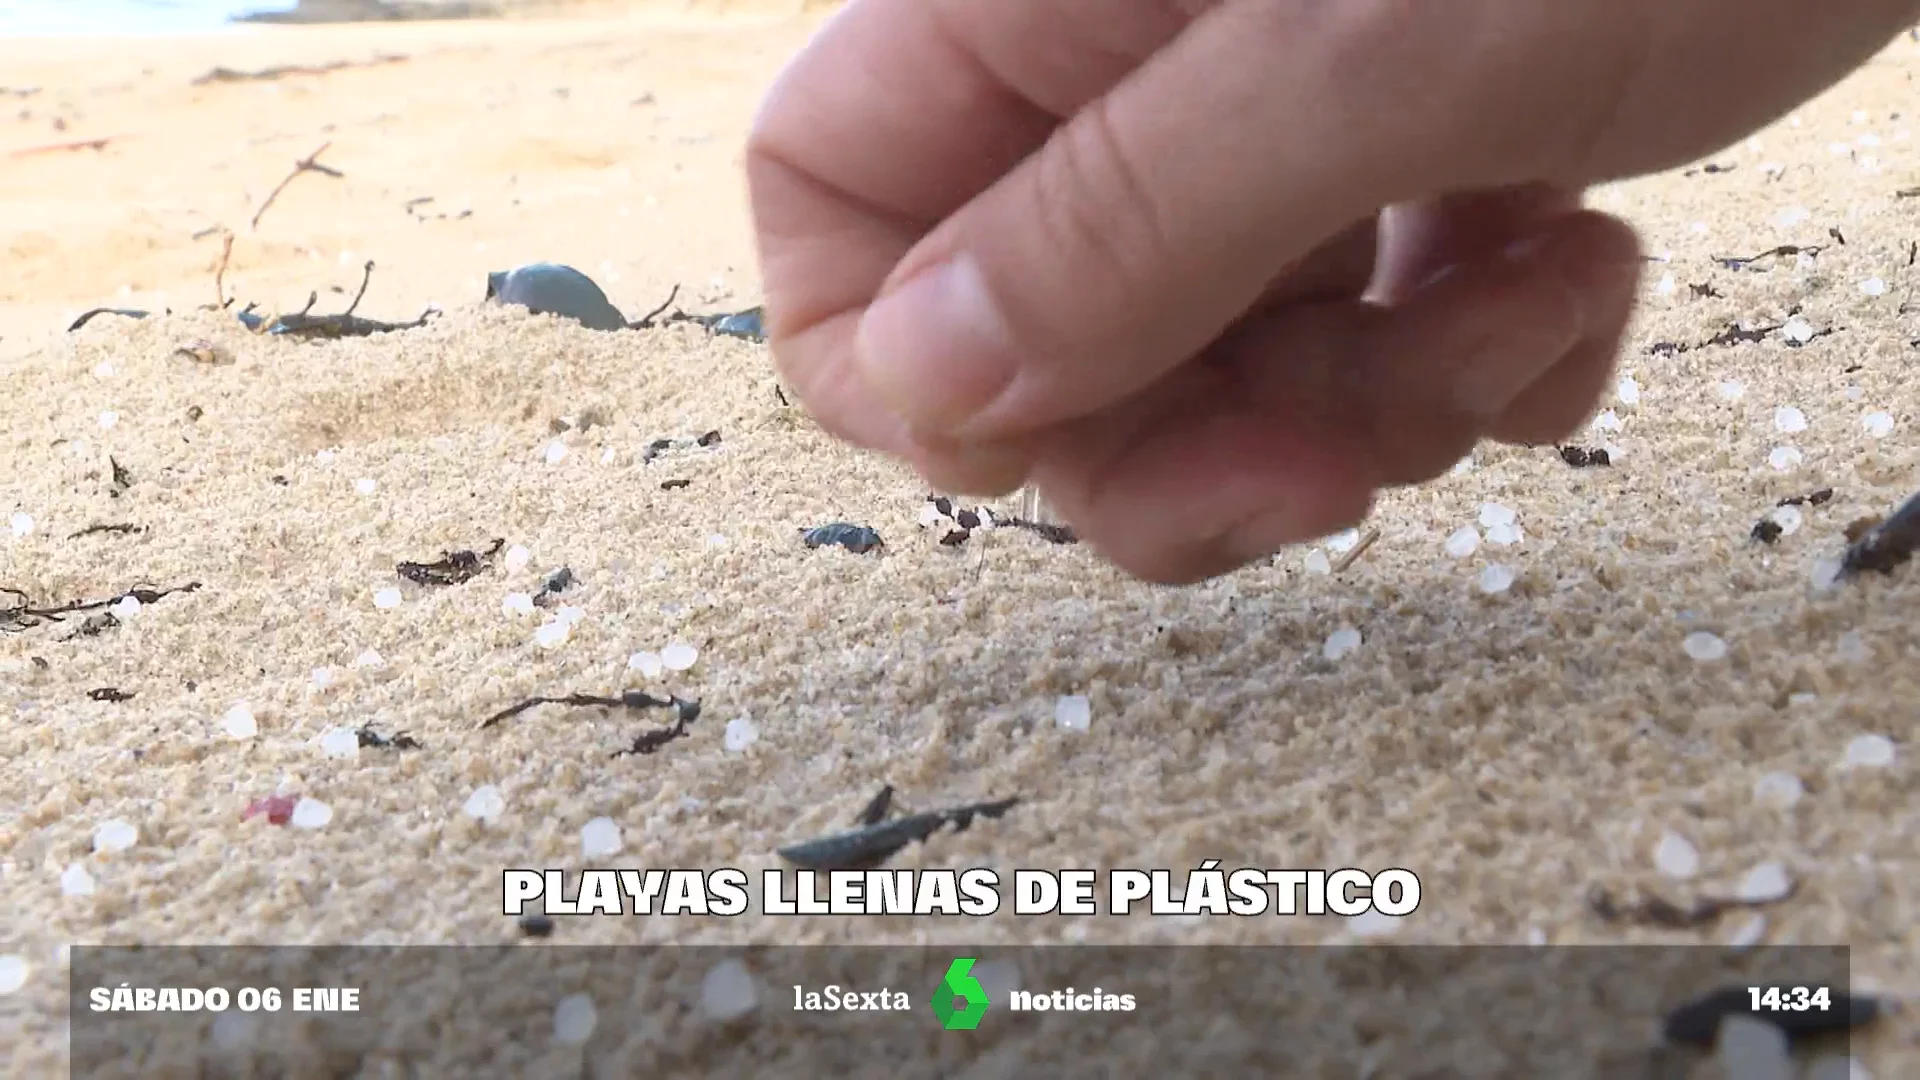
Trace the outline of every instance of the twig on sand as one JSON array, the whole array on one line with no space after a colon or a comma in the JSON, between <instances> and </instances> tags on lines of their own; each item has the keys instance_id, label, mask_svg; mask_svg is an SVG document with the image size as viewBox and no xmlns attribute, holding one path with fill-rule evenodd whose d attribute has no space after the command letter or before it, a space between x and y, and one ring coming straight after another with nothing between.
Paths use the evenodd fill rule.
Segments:
<instances>
[{"instance_id":1,"label":"twig on sand","mask_svg":"<svg viewBox=\"0 0 1920 1080\"><path fill-rule=\"evenodd\" d=\"M270 81L289 76L306 75L318 76L345 69L386 65L406 61L408 56L396 54L382 54L365 61L335 61L319 65L279 65L251 71L220 67L215 67L192 80L192 85L229 82Z\"/></svg>"},{"instance_id":2,"label":"twig on sand","mask_svg":"<svg viewBox=\"0 0 1920 1080\"><path fill-rule=\"evenodd\" d=\"M641 691L627 690L614 695L597 695L581 693L533 696L498 711L481 722L478 726L483 729L542 705L552 704L574 707L642 709L657 708L673 708L676 716L690 722L698 718L701 704L696 700L684 699L674 696L662 699Z\"/></svg>"},{"instance_id":3,"label":"twig on sand","mask_svg":"<svg viewBox=\"0 0 1920 1080\"><path fill-rule=\"evenodd\" d=\"M292 181L304 172L315 172L337 178L343 177L342 173L330 167L318 163L317 158L331 146L330 140L296 163L294 168L265 198L251 220L250 228L256 228L265 212Z\"/></svg>"},{"instance_id":4,"label":"twig on sand","mask_svg":"<svg viewBox=\"0 0 1920 1080\"><path fill-rule=\"evenodd\" d=\"M214 281L216 292L217 309L223 310L229 305L224 293L224 277L229 265L234 242L234 236L231 231L225 231L222 252L215 270Z\"/></svg>"},{"instance_id":5,"label":"twig on sand","mask_svg":"<svg viewBox=\"0 0 1920 1080\"><path fill-rule=\"evenodd\" d=\"M15 598L16 602L0 607L0 632L17 632L47 622L61 622L64 615L102 611L129 597L144 605L150 605L169 595L196 592L202 585L195 581L171 588L136 587L99 600L84 600L44 607L35 607L27 593L18 589L0 586L0 593Z\"/></svg>"},{"instance_id":6,"label":"twig on sand","mask_svg":"<svg viewBox=\"0 0 1920 1080\"><path fill-rule=\"evenodd\" d=\"M1342 573L1350 567L1379 539L1380 534L1377 529L1369 529L1347 553L1336 563L1331 568L1331 574L1337 574Z\"/></svg>"},{"instance_id":7,"label":"twig on sand","mask_svg":"<svg viewBox=\"0 0 1920 1080\"><path fill-rule=\"evenodd\" d=\"M673 304L678 292L679 287L676 283L672 288L666 299L658 306L640 319L630 324L629 329L647 329L652 327L656 319L668 310Z\"/></svg>"},{"instance_id":8,"label":"twig on sand","mask_svg":"<svg viewBox=\"0 0 1920 1080\"><path fill-rule=\"evenodd\" d=\"M100 150L123 136L105 136L99 138L61 142L18 149L10 152L9 157L18 158L68 151L89 150Z\"/></svg>"}]
</instances>

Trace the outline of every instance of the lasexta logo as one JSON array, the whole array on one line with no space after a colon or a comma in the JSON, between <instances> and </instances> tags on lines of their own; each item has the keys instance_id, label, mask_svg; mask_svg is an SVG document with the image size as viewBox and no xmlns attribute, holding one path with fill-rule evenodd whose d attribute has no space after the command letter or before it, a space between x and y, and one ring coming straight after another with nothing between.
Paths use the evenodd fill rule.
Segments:
<instances>
[{"instance_id":1,"label":"lasexta logo","mask_svg":"<svg viewBox=\"0 0 1920 1080\"><path fill-rule=\"evenodd\" d=\"M977 959L971 958L959 958L951 961L940 986L936 989L931 1002L932 1010L946 1030L975 1030L990 1005L985 989L969 974Z\"/></svg>"}]
</instances>

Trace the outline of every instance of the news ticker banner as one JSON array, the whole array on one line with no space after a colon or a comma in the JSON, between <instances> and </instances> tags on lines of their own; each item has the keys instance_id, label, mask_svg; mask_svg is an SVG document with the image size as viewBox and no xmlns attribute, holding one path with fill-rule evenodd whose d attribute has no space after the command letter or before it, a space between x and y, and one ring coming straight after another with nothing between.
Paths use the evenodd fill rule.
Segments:
<instances>
[{"instance_id":1,"label":"news ticker banner","mask_svg":"<svg viewBox=\"0 0 1920 1080\"><path fill-rule=\"evenodd\" d=\"M1645 1076L1651 1064L1699 1054L1662 1040L1662 1018L1678 1006L1730 987L1801 987L1764 997L1768 1008L1816 1008L1850 989L1846 948L1722 948L1695 946L1008 947L558 946L530 942L506 947L76 947L71 951L71 1075L76 1078L270 1076L540 1077L623 1076L887 1077L1306 1076ZM1823 1050L1846 1053L1845 1037Z\"/></svg>"}]
</instances>

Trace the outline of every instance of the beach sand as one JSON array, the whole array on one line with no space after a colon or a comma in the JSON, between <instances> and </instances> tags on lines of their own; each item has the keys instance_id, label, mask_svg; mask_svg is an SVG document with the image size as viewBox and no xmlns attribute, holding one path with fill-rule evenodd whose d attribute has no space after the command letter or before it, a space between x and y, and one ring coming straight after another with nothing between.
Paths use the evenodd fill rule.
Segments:
<instances>
[{"instance_id":1,"label":"beach sand","mask_svg":"<svg viewBox=\"0 0 1920 1080\"><path fill-rule=\"evenodd\" d=\"M1920 814L1911 737L1920 707L1920 565L1817 589L1817 567L1846 548L1845 528L1920 489L1920 267L1913 85L1920 45L1903 37L1865 71L1779 125L1697 167L1597 192L1659 252L1600 428L1580 437L1614 463L1577 470L1551 450L1484 446L1453 476L1380 501L1375 542L1337 574L1323 545L1189 590L1147 587L1077 547L1001 529L949 548L918 520L927 491L902 467L840 447L782 399L765 347L684 325L609 334L481 303L487 272L547 259L587 271L632 319L666 299L699 313L758 302L739 148L761 90L820 18L779 7L669 5L541 20L298 28L238 38L0 44L0 259L1 583L37 607L198 583L82 633L81 615L0 635L0 959L24 984L0 1000L0 1024L18 1024L8 1075L57 1076L64 1049L66 943L514 943L521 933L501 909L503 868L774 868L776 848L844 827L884 783L909 810L1020 796L1004 816L905 849L889 866L932 868L1406 867L1421 879L1421 905L1386 941L1443 944L1687 942L1849 943L1857 985L1920 992ZM1271 944L1354 941L1365 926L1326 917L782 917L562 918L551 943ZM408 333L312 343L252 335L212 305L224 228L234 236L223 296L270 311L342 309L375 262L359 315L402 322L437 304L445 314ZM1599 917L1590 894L1716 897L1766 862L1782 863L1796 888L1786 900L1676 930ZM640 687L702 702L684 737L647 756L612 756L665 714L545 706L481 730L480 720L525 696ZM531 554L449 587L403 582L394 567L500 541ZM1853 1042L1873 1076L1920 1075L1920 1029L1908 1015ZM317 830L241 818L250 801L279 792L324 801L332 818ZM804 546L800 530L836 520L875 527L887 546L867 555ZM556 611L503 608L564 565L570 632L556 642ZM328 758L323 733L366 725L422 743ZM1749 534L1781 499L1830 488L1766 545ZM649 677L628 659L679 641L699 650L691 669ZM212 68L360 65L266 81L195 81ZM1673 881L1653 854L1670 831L1698 850L1697 874ZM581 830L600 816L619 825L624 851L588 861ZM273 185L320 146L337 175L301 174L248 226ZM1785 809L1755 793L1771 772L1798 778L1805 794ZM95 853L95 830L113 820L138 830L134 846ZM102 304L174 314L66 326ZM1732 345L1701 344L1739 321L1775 327L1799 322ZM1789 244L1821 248L1730 268L1714 261ZM490 824L462 810L483 784L505 799ZM1085 731L1055 723L1062 695L1087 697ZM1705 631L1725 654L1699 661L1682 643ZM1443 548L1466 525L1483 535L1463 559ZM230 738L227 718L243 702L258 733ZM1361 644L1329 660L1328 638L1346 627ZM1891 739L1891 763L1847 763L1868 750ZM100 138L98 149L20 151Z\"/></svg>"}]
</instances>

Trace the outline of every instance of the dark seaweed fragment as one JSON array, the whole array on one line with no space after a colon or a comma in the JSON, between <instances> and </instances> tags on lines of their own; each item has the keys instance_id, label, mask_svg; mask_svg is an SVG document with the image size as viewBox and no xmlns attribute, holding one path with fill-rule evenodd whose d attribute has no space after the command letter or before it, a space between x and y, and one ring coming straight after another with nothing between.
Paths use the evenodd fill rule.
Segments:
<instances>
[{"instance_id":1,"label":"dark seaweed fragment","mask_svg":"<svg viewBox=\"0 0 1920 1080\"><path fill-rule=\"evenodd\" d=\"M796 867L819 870L847 869L851 870L876 868L911 842L923 842L942 829L950 827L955 832L967 830L976 817L997 818L1019 803L1019 796L996 801L977 803L858 826L854 829L781 848L776 854Z\"/></svg>"}]
</instances>

